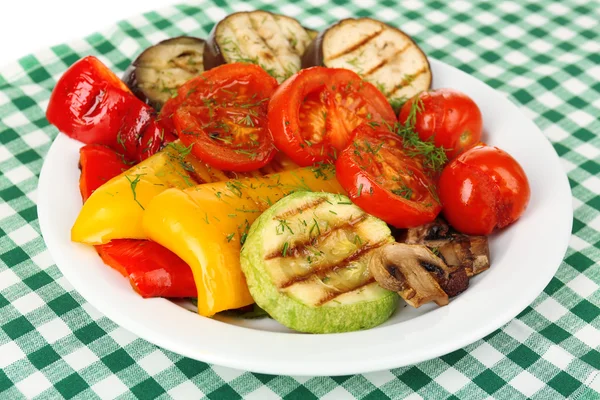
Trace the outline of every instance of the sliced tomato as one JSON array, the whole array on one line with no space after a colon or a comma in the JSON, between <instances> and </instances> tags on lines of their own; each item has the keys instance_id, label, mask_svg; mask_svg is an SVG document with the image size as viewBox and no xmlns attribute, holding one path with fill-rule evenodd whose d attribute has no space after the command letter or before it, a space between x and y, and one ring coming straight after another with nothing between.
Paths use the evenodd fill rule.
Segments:
<instances>
[{"instance_id":1,"label":"sliced tomato","mask_svg":"<svg viewBox=\"0 0 600 400\"><path fill-rule=\"evenodd\" d=\"M178 89L178 96L166 102L161 113L163 120L171 119L182 142L187 146L192 146L191 152L205 162L219 169L237 171L251 171L266 165L274 156L276 152L267 123L268 101L277 86L277 81L257 65L238 63L216 67L189 81Z\"/></svg>"},{"instance_id":2,"label":"sliced tomato","mask_svg":"<svg viewBox=\"0 0 600 400\"><path fill-rule=\"evenodd\" d=\"M318 162L335 160L337 154L350 143L354 129L365 122L375 126L387 124L393 126L396 121L394 111L383 94L373 85L365 81L357 74L349 70L320 67L313 67L302 70L284 82L275 92L269 103L269 125L276 146L300 166L307 166Z\"/></svg>"},{"instance_id":3,"label":"sliced tomato","mask_svg":"<svg viewBox=\"0 0 600 400\"><path fill-rule=\"evenodd\" d=\"M336 163L336 177L353 202L367 212L398 228L406 228L415 227L433 221L441 210L433 180L424 172L423 161L420 157L407 155L400 137L386 130L378 130L374 136L371 128L363 125L356 129L354 140L339 156Z\"/></svg>"}]
</instances>

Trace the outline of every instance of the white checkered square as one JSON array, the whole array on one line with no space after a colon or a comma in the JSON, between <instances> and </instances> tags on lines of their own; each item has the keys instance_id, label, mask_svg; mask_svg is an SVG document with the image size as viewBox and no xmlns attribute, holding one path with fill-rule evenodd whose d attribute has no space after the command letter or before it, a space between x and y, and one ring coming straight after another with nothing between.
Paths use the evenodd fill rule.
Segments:
<instances>
[{"instance_id":1,"label":"white checkered square","mask_svg":"<svg viewBox=\"0 0 600 400\"><path fill-rule=\"evenodd\" d=\"M455 393L465 386L470 380L463 374L454 368L450 367L435 378L435 381L450 393Z\"/></svg>"},{"instance_id":2,"label":"white checkered square","mask_svg":"<svg viewBox=\"0 0 600 400\"><path fill-rule=\"evenodd\" d=\"M68 325L61 319L62 318L57 317L49 321L38 327L37 326L37 330L48 343L52 344L63 338L64 338L71 334L72 332Z\"/></svg>"}]
</instances>

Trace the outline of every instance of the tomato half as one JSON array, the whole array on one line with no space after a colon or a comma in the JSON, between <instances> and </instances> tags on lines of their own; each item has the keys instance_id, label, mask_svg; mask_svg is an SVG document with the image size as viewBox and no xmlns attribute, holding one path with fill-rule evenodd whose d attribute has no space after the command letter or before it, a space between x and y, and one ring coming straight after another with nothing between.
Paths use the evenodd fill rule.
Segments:
<instances>
[{"instance_id":1,"label":"tomato half","mask_svg":"<svg viewBox=\"0 0 600 400\"><path fill-rule=\"evenodd\" d=\"M530 187L525 173L516 160L507 153L495 147L487 146L477 146L465 152L447 165L443 171L439 183L439 194L443 207L444 216L454 228L464 233L476 235L488 235L497 227L502 228L517 220L522 214L527 206L530 196Z\"/></svg>"},{"instance_id":2,"label":"tomato half","mask_svg":"<svg viewBox=\"0 0 600 400\"><path fill-rule=\"evenodd\" d=\"M336 177L353 202L367 212L398 228L406 228L415 227L433 221L439 213L441 209L432 179L424 173L422 159L418 157L411 157L407 155L401 139L396 135L385 130L378 130L374 136L372 129L364 125L356 129L354 142L339 154L336 164Z\"/></svg>"},{"instance_id":3,"label":"tomato half","mask_svg":"<svg viewBox=\"0 0 600 400\"><path fill-rule=\"evenodd\" d=\"M277 87L277 81L257 65L237 63L223 65L212 69L189 81L179 88L177 97L167 101L160 114L165 121L171 118L181 140L185 146L192 146L191 150L194 155L210 165L223 170L242 171L251 171L266 165L273 157L276 151L267 124L267 112L269 99Z\"/></svg>"},{"instance_id":4,"label":"tomato half","mask_svg":"<svg viewBox=\"0 0 600 400\"><path fill-rule=\"evenodd\" d=\"M300 166L308 166L317 162L334 160L337 154L346 147L351 140L354 129L361 124L366 122L375 125L388 124L392 126L395 122L395 115L385 96L373 85L362 80L360 76L350 70L319 67L313 67L302 70L284 82L275 92L269 104L269 125L276 146Z\"/></svg>"},{"instance_id":5,"label":"tomato half","mask_svg":"<svg viewBox=\"0 0 600 400\"><path fill-rule=\"evenodd\" d=\"M432 91L420 93L417 97L420 103L419 111L414 114L414 128L422 140L427 141L433 137L434 144L445 149L448 159L452 159L469 148L475 146L481 138L483 122L481 113L475 102L465 94L453 89L440 89ZM402 106L399 116L399 121L404 124L409 119L416 98L412 98Z\"/></svg>"}]
</instances>

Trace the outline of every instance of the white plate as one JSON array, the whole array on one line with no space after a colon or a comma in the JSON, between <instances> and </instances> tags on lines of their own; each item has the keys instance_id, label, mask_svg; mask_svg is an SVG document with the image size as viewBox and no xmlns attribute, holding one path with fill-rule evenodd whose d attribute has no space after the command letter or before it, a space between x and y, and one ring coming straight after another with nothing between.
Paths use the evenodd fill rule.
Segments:
<instances>
[{"instance_id":1,"label":"white plate","mask_svg":"<svg viewBox=\"0 0 600 400\"><path fill-rule=\"evenodd\" d=\"M490 238L491 269L473 279L469 289L445 307L426 306L416 310L401 304L394 316L382 326L369 330L342 334L314 335L293 333L270 319L249 321L203 318L165 299L141 299L119 273L104 265L92 247L70 242L70 230L81 207L81 200L78 188L78 150L82 145L61 134L57 137L46 158L39 181L38 210L41 229L49 250L61 271L84 298L113 321L152 343L186 356L207 362L261 373L295 375L344 375L387 369L415 363L446 354L478 340L506 323L532 302L554 275L564 256L570 236L572 220L571 195L566 175L553 148L533 122L528 119L504 96L478 80L442 62L431 60L435 87L451 87L461 90L473 98L483 113L485 130L484 140L507 151L520 162L530 181L532 195L528 209L517 223Z\"/></svg>"}]
</instances>

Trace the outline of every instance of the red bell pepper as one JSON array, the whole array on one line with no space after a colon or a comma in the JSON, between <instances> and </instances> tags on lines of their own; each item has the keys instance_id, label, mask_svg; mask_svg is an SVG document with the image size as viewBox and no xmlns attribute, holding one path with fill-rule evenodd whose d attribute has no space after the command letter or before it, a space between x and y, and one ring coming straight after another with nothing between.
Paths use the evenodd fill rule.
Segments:
<instances>
[{"instance_id":1,"label":"red bell pepper","mask_svg":"<svg viewBox=\"0 0 600 400\"><path fill-rule=\"evenodd\" d=\"M107 146L95 144L90 144L80 148L80 158L79 165L81 170L81 174L79 182L80 191L84 203L97 188L112 178L129 169L129 165L125 163L123 157L118 154Z\"/></svg>"},{"instance_id":2,"label":"red bell pepper","mask_svg":"<svg viewBox=\"0 0 600 400\"><path fill-rule=\"evenodd\" d=\"M144 298L155 297L177 298L188 297L197 297L197 293L193 275L190 268L184 261L171 251L159 244L148 240L118 239L103 245L96 246L99 255L105 263L120 272L123 276L128 277L132 287Z\"/></svg>"},{"instance_id":3,"label":"red bell pepper","mask_svg":"<svg viewBox=\"0 0 600 400\"><path fill-rule=\"evenodd\" d=\"M61 131L70 137L88 144L104 144L124 153L127 158L136 161L140 161L152 155L168 142L175 140L175 134L169 128L165 128L156 117L156 112L149 106L137 98L118 77L96 58L91 55L78 61L69 68L58 81L51 95L46 114L47 119Z\"/></svg>"},{"instance_id":4,"label":"red bell pepper","mask_svg":"<svg viewBox=\"0 0 600 400\"><path fill-rule=\"evenodd\" d=\"M98 253L105 263L116 270L129 279L132 286L142 297L164 297L168 298L189 297L197 297L197 292L192 272L189 266L180 258L172 252L159 244L148 240L120 239L103 245L95 246ZM81 170L80 185L81 194L84 201L101 185L128 168L127 164L123 162L122 157L113 150L105 146L99 145L86 145L80 149L80 166Z\"/></svg>"}]
</instances>

